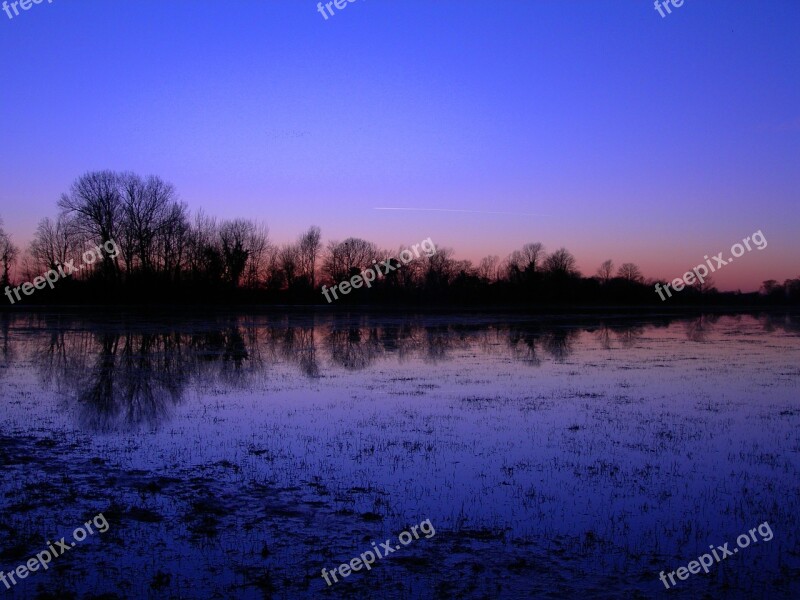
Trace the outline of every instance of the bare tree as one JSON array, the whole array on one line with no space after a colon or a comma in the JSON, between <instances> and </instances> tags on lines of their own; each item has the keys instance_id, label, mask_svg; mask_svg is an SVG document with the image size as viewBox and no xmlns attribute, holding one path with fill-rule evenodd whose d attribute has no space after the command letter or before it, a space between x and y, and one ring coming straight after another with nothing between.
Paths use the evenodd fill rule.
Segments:
<instances>
[{"instance_id":1,"label":"bare tree","mask_svg":"<svg viewBox=\"0 0 800 600\"><path fill-rule=\"evenodd\" d=\"M281 271L287 288L291 289L296 285L296 281L301 270L301 263L299 246L296 244L287 244L282 246L278 254L278 259Z\"/></svg>"},{"instance_id":2,"label":"bare tree","mask_svg":"<svg viewBox=\"0 0 800 600\"><path fill-rule=\"evenodd\" d=\"M124 173L119 176L123 219L122 228L124 240L123 247L129 254L126 258L129 270L135 266L148 273L164 266L165 258L160 252L167 248L161 247L165 240L163 236L166 230L170 230L170 242L174 241L175 235L181 233L185 218L185 209L181 210L174 187L156 176L150 176L146 180L133 173Z\"/></svg>"},{"instance_id":3,"label":"bare tree","mask_svg":"<svg viewBox=\"0 0 800 600\"><path fill-rule=\"evenodd\" d=\"M65 263L80 247L80 239L74 223L64 215L60 215L55 221L47 218L40 221L29 248L29 253L39 271L55 270L57 266Z\"/></svg>"},{"instance_id":4,"label":"bare tree","mask_svg":"<svg viewBox=\"0 0 800 600\"><path fill-rule=\"evenodd\" d=\"M10 285L10 268L15 262L18 256L19 250L17 246L13 244L10 235L6 233L2 226L2 220L0 220L0 262L2 265L2 274L0 277L0 284L4 287Z\"/></svg>"},{"instance_id":5,"label":"bare tree","mask_svg":"<svg viewBox=\"0 0 800 600\"><path fill-rule=\"evenodd\" d=\"M602 283L607 284L611 280L613 271L613 262L610 258L601 264L597 271L597 275L599 279Z\"/></svg>"},{"instance_id":6,"label":"bare tree","mask_svg":"<svg viewBox=\"0 0 800 600\"><path fill-rule=\"evenodd\" d=\"M121 226L123 213L123 206L120 188L120 177L112 171L87 172L73 183L68 194L63 194L58 204L64 214L74 216L77 229L95 244L104 244L109 241L115 242ZM113 275L116 271L116 263L109 253L102 253L103 267L106 274Z\"/></svg>"},{"instance_id":7,"label":"bare tree","mask_svg":"<svg viewBox=\"0 0 800 600\"><path fill-rule=\"evenodd\" d=\"M522 249L512 252L507 261L508 276L511 281L519 281L525 279L531 279L534 275L540 271L542 264L546 257L544 246L538 242L525 244Z\"/></svg>"},{"instance_id":8,"label":"bare tree","mask_svg":"<svg viewBox=\"0 0 800 600\"><path fill-rule=\"evenodd\" d=\"M545 258L543 265L543 269L549 274L553 276L579 276L580 274L577 270L577 265L576 260L572 254L564 248L560 248Z\"/></svg>"},{"instance_id":9,"label":"bare tree","mask_svg":"<svg viewBox=\"0 0 800 600\"><path fill-rule=\"evenodd\" d=\"M641 283L644 278L638 266L633 263L623 263L619 268L616 276L632 283Z\"/></svg>"},{"instance_id":10,"label":"bare tree","mask_svg":"<svg viewBox=\"0 0 800 600\"><path fill-rule=\"evenodd\" d=\"M477 268L472 263L470 260L452 261L452 270L454 274L453 283L467 283L474 280L479 277Z\"/></svg>"},{"instance_id":11,"label":"bare tree","mask_svg":"<svg viewBox=\"0 0 800 600\"><path fill-rule=\"evenodd\" d=\"M498 271L499 257L495 255L490 255L482 258L477 268L478 274L482 279L492 282L497 280Z\"/></svg>"},{"instance_id":12,"label":"bare tree","mask_svg":"<svg viewBox=\"0 0 800 600\"><path fill-rule=\"evenodd\" d=\"M247 287L256 288L261 284L266 282L268 275L268 271L272 247L269 241L269 230L265 223L255 224L250 233L250 237L248 244L250 252L244 276L244 282Z\"/></svg>"},{"instance_id":13,"label":"bare tree","mask_svg":"<svg viewBox=\"0 0 800 600\"><path fill-rule=\"evenodd\" d=\"M320 228L316 226L312 226L303 234L300 237L297 244L300 276L305 278L309 282L312 289L316 286L316 265L321 247L321 232Z\"/></svg>"},{"instance_id":14,"label":"bare tree","mask_svg":"<svg viewBox=\"0 0 800 600\"><path fill-rule=\"evenodd\" d=\"M219 228L215 218L206 216L201 209L195 216L194 227L190 230L188 248L188 264L192 277L199 280L203 279L209 282L219 282L222 278L224 268L219 236Z\"/></svg>"},{"instance_id":15,"label":"bare tree","mask_svg":"<svg viewBox=\"0 0 800 600\"><path fill-rule=\"evenodd\" d=\"M230 284L235 287L239 285L239 282L244 271L251 251L249 243L252 239L252 234L255 228L252 222L242 219L224 222L220 228L219 234L220 238L225 277Z\"/></svg>"},{"instance_id":16,"label":"bare tree","mask_svg":"<svg viewBox=\"0 0 800 600\"><path fill-rule=\"evenodd\" d=\"M523 270L530 273L535 273L538 269L540 264L544 259L545 255L544 246L538 242L525 244L520 252L522 260Z\"/></svg>"},{"instance_id":17,"label":"bare tree","mask_svg":"<svg viewBox=\"0 0 800 600\"><path fill-rule=\"evenodd\" d=\"M440 289L448 285L458 273L458 265L453 258L454 252L453 248L447 248L437 247L436 253L430 256L425 256L425 273L424 271L425 285L430 289Z\"/></svg>"},{"instance_id":18,"label":"bare tree","mask_svg":"<svg viewBox=\"0 0 800 600\"><path fill-rule=\"evenodd\" d=\"M703 280L697 279L692 286L695 289L702 294L710 293L714 288L715 283L713 277L708 275L703 278Z\"/></svg>"},{"instance_id":19,"label":"bare tree","mask_svg":"<svg viewBox=\"0 0 800 600\"><path fill-rule=\"evenodd\" d=\"M783 287L785 291L787 298L793 300L800 298L800 277L793 279L789 278L784 281Z\"/></svg>"},{"instance_id":20,"label":"bare tree","mask_svg":"<svg viewBox=\"0 0 800 600\"><path fill-rule=\"evenodd\" d=\"M185 203L173 202L165 214L157 231L155 242L157 251L160 255L161 267L164 273L173 280L178 280L184 267L190 241L190 229L188 208Z\"/></svg>"},{"instance_id":21,"label":"bare tree","mask_svg":"<svg viewBox=\"0 0 800 600\"><path fill-rule=\"evenodd\" d=\"M349 238L342 242L331 241L328 245L326 258L323 264L323 272L333 281L337 282L355 275L363 269L372 265L372 261L378 257L377 247L374 243L358 238Z\"/></svg>"},{"instance_id":22,"label":"bare tree","mask_svg":"<svg viewBox=\"0 0 800 600\"><path fill-rule=\"evenodd\" d=\"M280 250L275 244L267 244L263 257L263 271L264 283L267 289L275 291L281 289L284 284L284 280L282 270L280 264Z\"/></svg>"}]
</instances>

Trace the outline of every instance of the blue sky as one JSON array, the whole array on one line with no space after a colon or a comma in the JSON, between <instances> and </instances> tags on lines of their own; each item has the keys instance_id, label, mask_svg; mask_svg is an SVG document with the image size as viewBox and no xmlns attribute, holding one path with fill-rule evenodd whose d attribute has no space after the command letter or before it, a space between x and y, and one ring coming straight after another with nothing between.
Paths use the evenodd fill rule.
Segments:
<instances>
[{"instance_id":1,"label":"blue sky","mask_svg":"<svg viewBox=\"0 0 800 600\"><path fill-rule=\"evenodd\" d=\"M674 277L760 228L771 244L717 275L719 287L755 289L762 279L800 276L800 168L800 3L788 0L763 3L689 0L662 19L649 1L413 1L357 0L325 21L312 1L57 0L36 5L10 20L0 11L0 215L18 243L27 244L39 218L55 215L57 198L80 173L104 168L157 174L174 183L189 207L224 217L250 217L268 223L275 241L287 241L312 224L321 226L325 240L357 235L391 248L430 237L473 261L486 254L505 255L530 240L572 250L584 272L592 273L604 258L638 262L647 276ZM527 214L376 211L374 207L428 207Z\"/></svg>"}]
</instances>

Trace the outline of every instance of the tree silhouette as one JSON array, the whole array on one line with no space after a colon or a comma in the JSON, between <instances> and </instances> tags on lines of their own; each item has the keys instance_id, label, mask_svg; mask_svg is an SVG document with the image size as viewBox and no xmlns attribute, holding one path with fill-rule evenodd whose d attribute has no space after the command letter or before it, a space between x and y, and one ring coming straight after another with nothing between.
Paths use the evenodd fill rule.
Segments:
<instances>
[{"instance_id":1,"label":"tree silhouette","mask_svg":"<svg viewBox=\"0 0 800 600\"><path fill-rule=\"evenodd\" d=\"M305 233L301 235L297 245L299 258L300 273L313 290L316 285L316 274L317 262L321 247L321 232L320 228L316 226L311 226Z\"/></svg>"},{"instance_id":2,"label":"tree silhouette","mask_svg":"<svg viewBox=\"0 0 800 600\"><path fill-rule=\"evenodd\" d=\"M556 277L574 277L580 275L576 268L577 263L575 258L569 251L562 247L545 258L543 266L545 271L550 275Z\"/></svg>"},{"instance_id":3,"label":"tree silhouette","mask_svg":"<svg viewBox=\"0 0 800 600\"><path fill-rule=\"evenodd\" d=\"M12 243L10 236L6 233L2 227L2 220L0 220L0 262L2 265L2 274L0 277L0 283L4 288L10 284L10 269L16 260L20 249Z\"/></svg>"},{"instance_id":4,"label":"tree silhouette","mask_svg":"<svg viewBox=\"0 0 800 600\"><path fill-rule=\"evenodd\" d=\"M601 282L605 284L608 284L612 277L614 263L610 258L601 264L597 271L597 275Z\"/></svg>"},{"instance_id":5,"label":"tree silhouette","mask_svg":"<svg viewBox=\"0 0 800 600\"><path fill-rule=\"evenodd\" d=\"M122 177L111 171L88 172L75 181L67 194L63 194L58 204L65 216L74 216L77 228L88 240L97 244L104 244L110 241L115 241L121 232L124 211L121 189ZM104 274L109 277L116 275L116 264L110 254L106 252L101 254Z\"/></svg>"},{"instance_id":6,"label":"tree silhouette","mask_svg":"<svg viewBox=\"0 0 800 600\"><path fill-rule=\"evenodd\" d=\"M293 242L279 247L270 243L267 225L243 218L220 221L197 210L193 219L172 185L158 177L107 171L88 172L76 179L58 202L58 218L41 220L24 260L22 273L30 280L71 261L81 265L80 250L113 242L120 252L100 252L102 262L75 275L76 281L24 300L29 303L64 302L136 303L153 301L156 286L159 301L179 303L322 304L321 283L330 287L372 268L378 277L354 293L334 298L340 306L353 303L376 304L510 305L527 306L564 303L649 304L660 302L655 279L646 283L639 267L633 262L622 263L615 275L612 259L602 262L595 277L581 277L575 257L563 247L548 255L540 242L531 242L510 253L501 263L497 256L486 256L477 264L456 258L453 249L441 247L408 261L400 258L403 247L387 252L368 240L352 237L323 245L321 228L312 225ZM800 301L800 278L765 282L761 294L719 293L708 276L679 296L682 303L781 304ZM18 250L0 227L0 276L4 285L9 285Z\"/></svg>"},{"instance_id":7,"label":"tree silhouette","mask_svg":"<svg viewBox=\"0 0 800 600\"><path fill-rule=\"evenodd\" d=\"M638 266L633 263L623 263L619 268L617 276L631 283L641 283L644 278Z\"/></svg>"}]
</instances>

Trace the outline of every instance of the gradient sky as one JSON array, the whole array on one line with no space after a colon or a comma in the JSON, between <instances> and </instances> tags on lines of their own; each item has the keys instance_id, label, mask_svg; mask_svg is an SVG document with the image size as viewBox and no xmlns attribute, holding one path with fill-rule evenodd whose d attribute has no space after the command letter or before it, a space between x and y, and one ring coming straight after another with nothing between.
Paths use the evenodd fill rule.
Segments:
<instances>
[{"instance_id":1,"label":"gradient sky","mask_svg":"<svg viewBox=\"0 0 800 600\"><path fill-rule=\"evenodd\" d=\"M639 263L646 276L672 278L760 229L770 245L747 254L715 275L718 288L754 290L762 280L800 277L800 3L796 0L745 1L689 0L662 19L649 0L514 1L432 0L357 0L325 21L312 0L46 0L10 20L0 11L0 216L18 244L27 245L39 219L56 214L56 201L76 177L89 170L112 169L159 175L173 183L189 206L225 218L244 216L267 222L274 242L289 241L313 223L322 227L324 240L356 235L393 249L431 237L438 245L454 247L458 257L476 260L486 254L504 255L530 241L542 241L549 251L564 245L575 254L582 272L591 275L605 258ZM492 212L380 212L374 207L420 207Z\"/></svg>"}]
</instances>

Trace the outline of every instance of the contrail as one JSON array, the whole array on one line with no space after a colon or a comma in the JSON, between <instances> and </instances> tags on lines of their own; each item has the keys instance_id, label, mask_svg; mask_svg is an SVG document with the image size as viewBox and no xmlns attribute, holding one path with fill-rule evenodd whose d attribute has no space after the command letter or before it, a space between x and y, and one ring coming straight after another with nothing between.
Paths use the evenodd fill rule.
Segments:
<instances>
[{"instance_id":1,"label":"contrail","mask_svg":"<svg viewBox=\"0 0 800 600\"><path fill-rule=\"evenodd\" d=\"M478 210L458 209L430 208L391 207L375 207L374 210L385 210L408 211L425 211L448 212L458 212L469 213L490 214L517 215L528 216L549 216L538 213L525 213L511 212L489 211Z\"/></svg>"}]
</instances>

